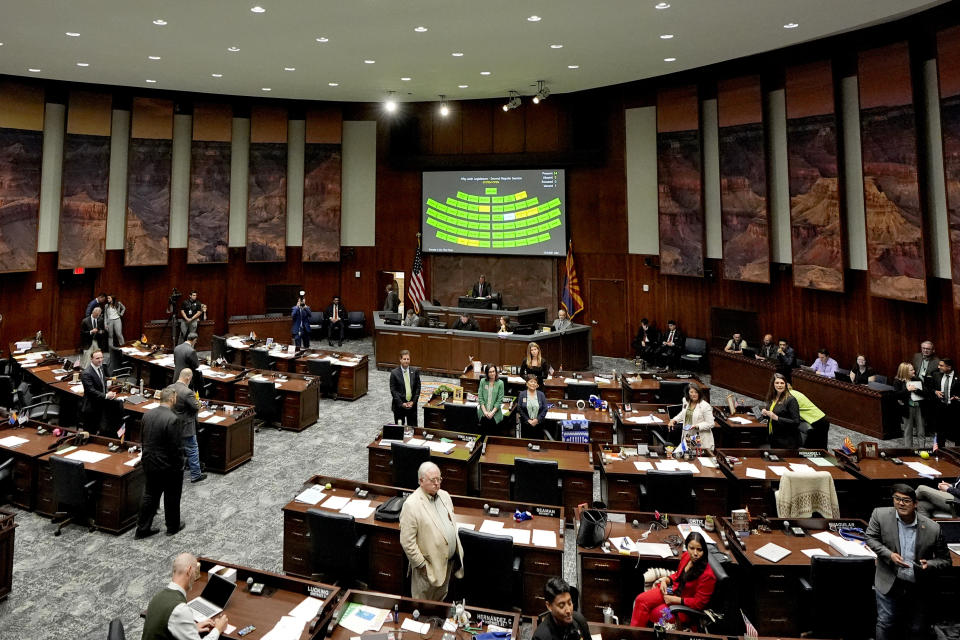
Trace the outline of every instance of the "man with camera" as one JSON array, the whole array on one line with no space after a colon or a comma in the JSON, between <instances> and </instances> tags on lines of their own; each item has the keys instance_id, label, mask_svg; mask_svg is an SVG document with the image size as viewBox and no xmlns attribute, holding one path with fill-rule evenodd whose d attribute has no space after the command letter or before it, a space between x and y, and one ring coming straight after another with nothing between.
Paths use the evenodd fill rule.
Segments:
<instances>
[{"instance_id":1,"label":"man with camera","mask_svg":"<svg viewBox=\"0 0 960 640\"><path fill-rule=\"evenodd\" d=\"M310 348L310 319L312 311L305 301L305 291L301 290L296 304L292 309L291 313L292 323L291 332L296 348Z\"/></svg>"}]
</instances>

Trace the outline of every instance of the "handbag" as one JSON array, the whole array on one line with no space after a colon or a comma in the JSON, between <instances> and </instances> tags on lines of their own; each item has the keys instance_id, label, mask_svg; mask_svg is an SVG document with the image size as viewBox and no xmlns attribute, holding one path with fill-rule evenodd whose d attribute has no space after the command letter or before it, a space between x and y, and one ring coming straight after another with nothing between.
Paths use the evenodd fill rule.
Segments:
<instances>
[{"instance_id":1,"label":"handbag","mask_svg":"<svg viewBox=\"0 0 960 640\"><path fill-rule=\"evenodd\" d=\"M406 496L394 496L376 508L374 517L376 521L389 522L399 522L401 512Z\"/></svg>"},{"instance_id":2,"label":"handbag","mask_svg":"<svg viewBox=\"0 0 960 640\"><path fill-rule=\"evenodd\" d=\"M581 511L579 527L577 534L577 545L586 548L594 548L599 546L607 537L607 530L608 518L606 512L598 509L585 509Z\"/></svg>"}]
</instances>

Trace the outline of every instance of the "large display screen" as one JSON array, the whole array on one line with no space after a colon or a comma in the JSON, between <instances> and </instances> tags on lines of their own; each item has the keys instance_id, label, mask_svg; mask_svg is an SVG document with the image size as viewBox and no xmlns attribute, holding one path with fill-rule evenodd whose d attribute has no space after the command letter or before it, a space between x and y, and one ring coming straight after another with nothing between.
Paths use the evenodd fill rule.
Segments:
<instances>
[{"instance_id":1,"label":"large display screen","mask_svg":"<svg viewBox=\"0 0 960 640\"><path fill-rule=\"evenodd\" d=\"M423 172L423 191L422 248L425 253L457 253L553 256L566 255L565 171L561 169L544 170L443 172Z\"/></svg>"}]
</instances>

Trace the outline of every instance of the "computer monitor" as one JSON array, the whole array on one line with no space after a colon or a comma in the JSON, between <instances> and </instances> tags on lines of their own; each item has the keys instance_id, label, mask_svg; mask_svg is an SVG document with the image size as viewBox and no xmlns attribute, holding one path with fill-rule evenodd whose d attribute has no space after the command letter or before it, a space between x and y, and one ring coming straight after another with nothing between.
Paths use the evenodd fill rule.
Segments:
<instances>
[{"instance_id":1,"label":"computer monitor","mask_svg":"<svg viewBox=\"0 0 960 640\"><path fill-rule=\"evenodd\" d=\"M404 425L388 424L383 426L382 440L390 440L403 441L405 429Z\"/></svg>"},{"instance_id":2,"label":"computer monitor","mask_svg":"<svg viewBox=\"0 0 960 640\"><path fill-rule=\"evenodd\" d=\"M757 354L756 350L748 347L744 347L741 351L742 355L748 358L754 359Z\"/></svg>"}]
</instances>

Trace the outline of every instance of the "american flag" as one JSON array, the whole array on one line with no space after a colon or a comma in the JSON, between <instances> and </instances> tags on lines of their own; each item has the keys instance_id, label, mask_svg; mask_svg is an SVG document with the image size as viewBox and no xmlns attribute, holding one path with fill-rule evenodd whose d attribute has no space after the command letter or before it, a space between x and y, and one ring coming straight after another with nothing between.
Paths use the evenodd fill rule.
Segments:
<instances>
[{"instance_id":1,"label":"american flag","mask_svg":"<svg viewBox=\"0 0 960 640\"><path fill-rule=\"evenodd\" d=\"M759 637L758 630L754 627L750 621L741 610L741 614L745 627L745 637L750 638L755 638Z\"/></svg>"},{"instance_id":2,"label":"american flag","mask_svg":"<svg viewBox=\"0 0 960 640\"><path fill-rule=\"evenodd\" d=\"M421 311L420 304L427 299L423 274L423 265L422 254L419 241L419 233L418 235L418 242L413 265L412 273L408 289L411 300L414 310L419 315Z\"/></svg>"}]
</instances>

